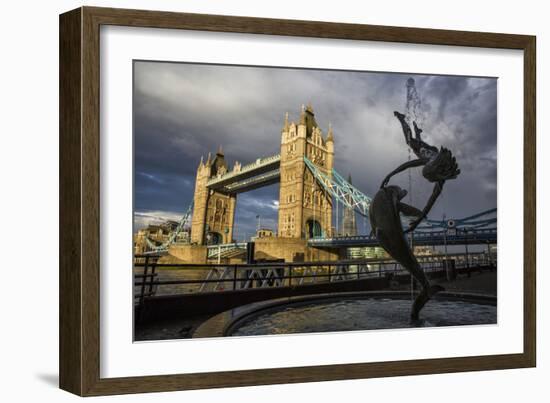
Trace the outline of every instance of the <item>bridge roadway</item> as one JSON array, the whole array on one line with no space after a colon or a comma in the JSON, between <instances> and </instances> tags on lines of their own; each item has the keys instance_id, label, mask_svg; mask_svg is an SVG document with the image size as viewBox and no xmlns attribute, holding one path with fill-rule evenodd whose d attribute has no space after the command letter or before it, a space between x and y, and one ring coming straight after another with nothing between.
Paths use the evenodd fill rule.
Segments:
<instances>
[{"instance_id":1,"label":"bridge roadway","mask_svg":"<svg viewBox=\"0 0 550 403\"><path fill-rule=\"evenodd\" d=\"M255 161L249 164L243 166L237 170L233 170L221 175L211 178L207 183L208 188L226 193L230 193L234 194L252 190L256 188L269 185L280 181L280 153L269 157L259 158Z\"/></svg>"},{"instance_id":2,"label":"bridge roadway","mask_svg":"<svg viewBox=\"0 0 550 403\"><path fill-rule=\"evenodd\" d=\"M415 246L449 245L482 244L496 244L497 240L497 230L496 229L481 229L465 231L463 230L456 230L452 232L445 233L445 231L427 232L415 232L413 236L413 242ZM364 235L353 236L326 238L313 238L308 240L308 245L317 248L359 247L372 246L372 247L379 246L379 242L374 236Z\"/></svg>"}]
</instances>

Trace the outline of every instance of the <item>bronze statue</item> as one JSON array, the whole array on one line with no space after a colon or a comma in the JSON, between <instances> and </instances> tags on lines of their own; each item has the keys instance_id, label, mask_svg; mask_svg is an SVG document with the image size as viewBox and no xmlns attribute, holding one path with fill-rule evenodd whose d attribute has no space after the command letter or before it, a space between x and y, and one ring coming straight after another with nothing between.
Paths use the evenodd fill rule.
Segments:
<instances>
[{"instance_id":1,"label":"bronze statue","mask_svg":"<svg viewBox=\"0 0 550 403\"><path fill-rule=\"evenodd\" d=\"M405 120L405 116L397 112L393 112L401 123L405 137L407 143L418 158L407 162L401 165L386 176L372 202L369 211L369 217L373 233L387 253L411 273L423 289L414 301L411 313L411 320L418 320L420 311L429 299L444 288L438 285L431 286L427 277L418 262L405 236L407 232L413 231L426 216L439 196L446 180L456 178L460 172L455 159L450 151L443 147L439 149L424 142L421 137L422 130L414 123L415 137L413 137L410 127ZM407 192L397 186L388 186L388 182L392 176L409 168L423 166L422 174L427 180L435 183L434 189L426 205L422 211L401 201L406 196ZM401 219L401 214L414 218L407 229L403 230Z\"/></svg>"}]
</instances>

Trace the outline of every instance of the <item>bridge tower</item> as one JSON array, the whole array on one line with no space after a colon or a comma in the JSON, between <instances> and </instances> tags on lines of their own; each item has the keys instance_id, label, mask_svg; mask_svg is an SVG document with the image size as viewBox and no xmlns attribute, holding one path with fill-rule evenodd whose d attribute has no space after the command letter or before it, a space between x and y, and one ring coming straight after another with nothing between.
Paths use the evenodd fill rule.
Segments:
<instances>
[{"instance_id":1,"label":"bridge tower","mask_svg":"<svg viewBox=\"0 0 550 403\"><path fill-rule=\"evenodd\" d=\"M278 236L290 238L307 238L332 235L332 197L320 186L304 163L305 156L328 176L332 176L332 170L334 162L334 140L332 127L329 126L327 137L324 137L321 129L317 124L312 106L310 104L306 107L302 106L299 123L289 122L287 113L281 135L280 186L278 221Z\"/></svg>"},{"instance_id":2,"label":"bridge tower","mask_svg":"<svg viewBox=\"0 0 550 403\"><path fill-rule=\"evenodd\" d=\"M197 171L195 185L193 214L191 228L191 242L200 245L208 244L227 243L232 242L233 234L234 217L236 201L236 195L232 194L224 194L207 188L207 183L210 178L226 173L228 169L221 146L215 156L212 160L210 153L206 162L201 158Z\"/></svg>"}]
</instances>

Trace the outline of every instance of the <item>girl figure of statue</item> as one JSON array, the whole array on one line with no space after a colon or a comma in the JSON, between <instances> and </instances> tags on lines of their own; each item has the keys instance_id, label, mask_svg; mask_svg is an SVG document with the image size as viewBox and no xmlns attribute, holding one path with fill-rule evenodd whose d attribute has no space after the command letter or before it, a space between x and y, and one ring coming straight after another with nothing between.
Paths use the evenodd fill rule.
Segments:
<instances>
[{"instance_id":1,"label":"girl figure of statue","mask_svg":"<svg viewBox=\"0 0 550 403\"><path fill-rule=\"evenodd\" d=\"M404 133L406 143L417 157L417 159L405 162L387 175L379 188L386 187L391 177L407 169L420 166L423 166L422 173L423 177L434 184L434 188L428 201L421 214L413 220L405 231L407 233L414 230L427 215L442 191L445 181L450 179L454 179L461 173L456 160L451 151L443 147L439 149L423 141L421 137L422 129L418 128L416 122L413 122L415 135L413 137L411 128L405 119L405 115L395 111L394 114L400 122Z\"/></svg>"}]
</instances>

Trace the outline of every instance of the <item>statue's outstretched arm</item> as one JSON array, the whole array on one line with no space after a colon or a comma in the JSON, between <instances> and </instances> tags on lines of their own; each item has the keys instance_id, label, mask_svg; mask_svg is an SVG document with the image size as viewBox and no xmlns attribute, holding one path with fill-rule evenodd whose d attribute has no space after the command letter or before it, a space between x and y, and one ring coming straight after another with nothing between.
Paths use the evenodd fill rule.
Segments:
<instances>
[{"instance_id":1,"label":"statue's outstretched arm","mask_svg":"<svg viewBox=\"0 0 550 403\"><path fill-rule=\"evenodd\" d=\"M409 168L417 167L420 166L425 165L426 161L422 159L417 159L415 160L407 161L395 169L386 176L380 187L381 188L385 187L388 183L391 177Z\"/></svg>"},{"instance_id":2,"label":"statue's outstretched arm","mask_svg":"<svg viewBox=\"0 0 550 403\"><path fill-rule=\"evenodd\" d=\"M394 116L397 117L401 124L406 143L410 146L410 141L412 137L412 132L410 127L406 121L405 119L405 115L400 113L396 111L394 111Z\"/></svg>"},{"instance_id":3,"label":"statue's outstretched arm","mask_svg":"<svg viewBox=\"0 0 550 403\"><path fill-rule=\"evenodd\" d=\"M438 198L442 191L445 181L438 181L434 186L433 192L428 201L422 212L422 215L418 217L409 225L408 229L404 231L404 234L415 230L420 223L428 214Z\"/></svg>"}]
</instances>

